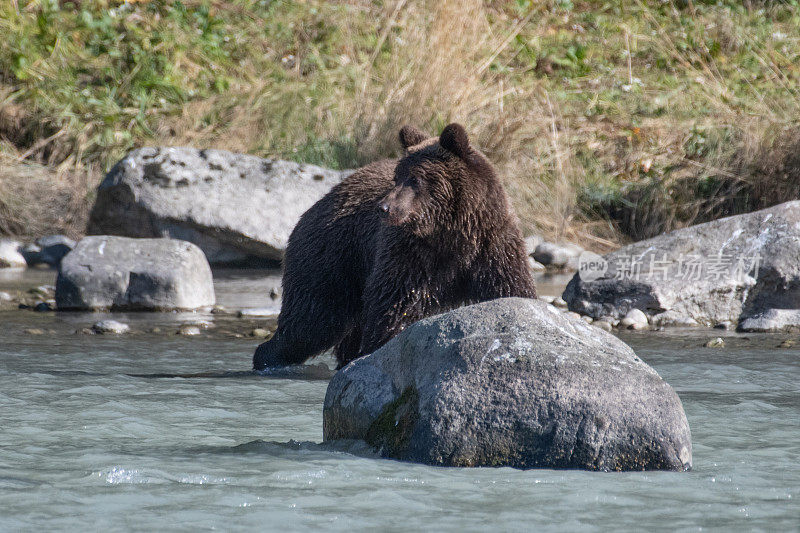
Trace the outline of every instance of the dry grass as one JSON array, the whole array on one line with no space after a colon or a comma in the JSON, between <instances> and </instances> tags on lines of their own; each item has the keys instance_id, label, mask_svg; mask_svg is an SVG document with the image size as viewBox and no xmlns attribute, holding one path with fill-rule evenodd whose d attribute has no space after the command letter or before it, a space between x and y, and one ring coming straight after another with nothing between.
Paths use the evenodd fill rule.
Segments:
<instances>
[{"instance_id":1,"label":"dry grass","mask_svg":"<svg viewBox=\"0 0 800 533\"><path fill-rule=\"evenodd\" d=\"M493 2L474 0L409 0L325 2L186 0L193 13L181 12L176 3L144 2L115 5L116 18L100 19L108 10L91 8L95 21L87 28L76 13L47 16L69 18L70 33L39 36L36 16L43 3L20 3L20 16L0 4L0 29L25 45L0 50L0 161L5 177L19 173L21 161L43 164L33 174L51 176L35 187L3 181L0 232L36 233L50 227L79 228L95 183L124 152L141 144L196 145L291 159L343 168L398 154L397 131L406 122L436 134L451 120L465 124L474 143L497 165L526 230L556 240L568 238L602 252L621 243L712 218L765 206L797 197L800 100L800 42L796 39L800 10L784 4L756 3L746 10L734 2L715 3ZM36 225L46 214L36 206L49 204L68 210L62 221ZM86 51L119 42L122 59ZM122 33L124 16L136 17L136 26ZM35 196L47 180L45 198ZM84 45L71 43L77 33Z\"/></svg>"},{"instance_id":2,"label":"dry grass","mask_svg":"<svg viewBox=\"0 0 800 533\"><path fill-rule=\"evenodd\" d=\"M334 88L309 108L302 99L299 85L295 99L285 89L278 93L268 82L258 82L238 95L220 96L186 105L180 117L158 129L163 142L222 148L237 151L253 151L254 146L273 146L279 144L274 123L293 123L296 130L313 131L313 135L342 153L333 157L347 166L359 165L398 153L398 130L405 124L413 124L435 134L450 122L458 121L466 125L473 141L497 165L517 207L526 230L544 232L550 237L594 242L595 246L609 246L612 242L597 237L575 218L575 170L564 135L565 122L547 93L536 84L528 87L510 87L501 71L514 56L506 52L522 29L528 27L542 7L533 7L505 24L490 24L488 7L481 0L415 1L397 0L387 3L377 15L377 41L354 69L353 95L334 73L325 83ZM344 27L351 44L365 38L356 34L360 28ZM216 121L203 125L203 119L215 111ZM359 57L350 44L348 57Z\"/></svg>"},{"instance_id":3,"label":"dry grass","mask_svg":"<svg viewBox=\"0 0 800 533\"><path fill-rule=\"evenodd\" d=\"M593 247L614 246L609 240L599 237L575 216L576 170L565 139L569 137L566 124L547 92L538 84L510 87L502 73L514 56L506 52L524 27L531 28L532 20L545 6L539 5L499 26L490 24L486 5L480 0L413 2L397 0L387 6L381 24L380 40L364 69L366 76L361 80L358 98L344 108L345 117L356 117L353 124L359 162L366 162L398 151L397 133L404 123L419 126L435 134L450 122L460 122L466 126L473 142L495 163L516 205L526 231L542 232L555 240L566 239L592 243ZM373 68L380 49L391 34L396 34L388 61L378 74Z\"/></svg>"},{"instance_id":4,"label":"dry grass","mask_svg":"<svg viewBox=\"0 0 800 533\"><path fill-rule=\"evenodd\" d=\"M757 35L750 20L751 12L733 14L708 27L709 40L697 39L694 47L681 46L664 24L646 4L636 0L653 33L647 38L663 56L671 58L698 89L697 98L686 105L709 107L708 118L698 125L697 119L691 122L691 132L686 121L659 121L655 135L660 137L662 152L669 154L661 164L672 167L669 173L643 180L623 193L622 198L608 213L622 233L635 240L651 237L670 230L709 220L768 207L800 196L800 91L797 84L797 71L793 62L776 44ZM732 52L742 51L745 46L769 81L768 90L747 79L732 79L717 58L719 54L707 46L708 41ZM629 162L644 157L642 152L630 149L626 155ZM697 136L702 143L700 148L690 146Z\"/></svg>"},{"instance_id":5,"label":"dry grass","mask_svg":"<svg viewBox=\"0 0 800 533\"><path fill-rule=\"evenodd\" d=\"M17 158L6 155L0 155L0 235L4 234L33 239L40 236L57 233L77 238L83 235L91 204L89 193L97 185L95 173L59 171L47 166L22 162Z\"/></svg>"}]
</instances>

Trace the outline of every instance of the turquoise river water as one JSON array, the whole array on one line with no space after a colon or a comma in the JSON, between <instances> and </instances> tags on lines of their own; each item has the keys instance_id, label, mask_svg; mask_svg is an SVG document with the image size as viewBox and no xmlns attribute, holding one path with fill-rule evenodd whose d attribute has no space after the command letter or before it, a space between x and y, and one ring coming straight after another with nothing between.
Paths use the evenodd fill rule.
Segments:
<instances>
[{"instance_id":1,"label":"turquoise river water","mask_svg":"<svg viewBox=\"0 0 800 533\"><path fill-rule=\"evenodd\" d=\"M218 335L213 328L194 338L146 333L155 326L167 328L199 317L185 314L135 314L114 316L131 324L134 334L117 337L74 334L107 314L0 312L0 530L234 530L440 530L453 531L748 530L797 531L800 523L800 347L776 348L788 336L764 336L689 330L622 334L623 338L676 389L683 402L693 434L694 468L691 472L594 473L577 471L436 468L376 458L363 444L322 445L322 404L333 361L324 357L284 377L260 377L248 372L255 339ZM254 307L268 304L267 292L279 279L259 273L217 273L217 297L225 306ZM0 291L54 282L52 272L35 271L0 279ZM726 337L726 348L702 348L703 342L716 335ZM41 328L45 335L29 335L29 328ZM541 294L557 290L543 282Z\"/></svg>"}]
</instances>

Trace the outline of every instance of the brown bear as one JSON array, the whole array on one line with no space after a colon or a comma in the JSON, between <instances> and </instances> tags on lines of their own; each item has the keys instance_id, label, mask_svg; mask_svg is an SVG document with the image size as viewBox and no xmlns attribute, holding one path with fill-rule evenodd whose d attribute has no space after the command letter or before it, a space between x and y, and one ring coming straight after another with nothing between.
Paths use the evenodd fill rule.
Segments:
<instances>
[{"instance_id":1,"label":"brown bear","mask_svg":"<svg viewBox=\"0 0 800 533\"><path fill-rule=\"evenodd\" d=\"M332 347L340 368L355 358L372 352L413 322L462 305L504 297L536 297L535 287L528 265L525 247L509 200L488 159L471 146L463 126L450 123L436 140L407 125L399 132L405 155L399 161L383 160L361 168L333 188L303 215L290 236L284 261L283 300L275 335L257 348L252 364L256 370L301 363Z\"/></svg>"}]
</instances>

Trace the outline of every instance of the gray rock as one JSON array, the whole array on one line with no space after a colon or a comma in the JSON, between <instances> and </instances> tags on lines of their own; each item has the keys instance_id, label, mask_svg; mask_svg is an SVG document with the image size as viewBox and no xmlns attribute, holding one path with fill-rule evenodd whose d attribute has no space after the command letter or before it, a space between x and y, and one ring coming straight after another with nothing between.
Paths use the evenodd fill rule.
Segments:
<instances>
[{"instance_id":1,"label":"gray rock","mask_svg":"<svg viewBox=\"0 0 800 533\"><path fill-rule=\"evenodd\" d=\"M270 336L270 331L266 329L262 328L256 328L251 331L250 336L260 338L265 338L269 336Z\"/></svg>"},{"instance_id":2,"label":"gray rock","mask_svg":"<svg viewBox=\"0 0 800 533\"><path fill-rule=\"evenodd\" d=\"M23 256L28 266L33 266L37 265L41 263L40 256L41 258L41 248L33 243L28 243L18 250L22 256Z\"/></svg>"},{"instance_id":3,"label":"gray rock","mask_svg":"<svg viewBox=\"0 0 800 533\"><path fill-rule=\"evenodd\" d=\"M20 251L22 247L18 241L10 239L0 239L0 268L24 268L28 265Z\"/></svg>"},{"instance_id":4,"label":"gray rock","mask_svg":"<svg viewBox=\"0 0 800 533\"><path fill-rule=\"evenodd\" d=\"M196 318L185 324L184 325L197 327L201 329L210 329L216 327L213 321L203 319L199 318Z\"/></svg>"},{"instance_id":5,"label":"gray rock","mask_svg":"<svg viewBox=\"0 0 800 533\"><path fill-rule=\"evenodd\" d=\"M746 332L760 332L764 333L781 332L793 332L800 331L800 309L768 309L755 316L749 317L742 320L739 325L740 330Z\"/></svg>"},{"instance_id":6,"label":"gray rock","mask_svg":"<svg viewBox=\"0 0 800 533\"><path fill-rule=\"evenodd\" d=\"M50 312L55 310L51 304L52 303L42 301L38 302L34 305L33 310L37 312Z\"/></svg>"},{"instance_id":7,"label":"gray rock","mask_svg":"<svg viewBox=\"0 0 800 533\"><path fill-rule=\"evenodd\" d=\"M630 329L645 329L648 325L648 318L640 309L631 309L626 315L620 323L622 327Z\"/></svg>"},{"instance_id":8,"label":"gray rock","mask_svg":"<svg viewBox=\"0 0 800 533\"><path fill-rule=\"evenodd\" d=\"M721 337L717 337L708 341L703 345L704 347L717 348L721 348L725 346L725 342L724 341Z\"/></svg>"},{"instance_id":9,"label":"gray rock","mask_svg":"<svg viewBox=\"0 0 800 533\"><path fill-rule=\"evenodd\" d=\"M532 272L544 272L546 269L546 267L531 257L529 257L528 260L529 266Z\"/></svg>"},{"instance_id":10,"label":"gray rock","mask_svg":"<svg viewBox=\"0 0 800 533\"><path fill-rule=\"evenodd\" d=\"M593 324L593 325L605 331L610 332L614 329L611 323L607 321L603 320L597 320L591 323Z\"/></svg>"},{"instance_id":11,"label":"gray rock","mask_svg":"<svg viewBox=\"0 0 800 533\"><path fill-rule=\"evenodd\" d=\"M650 320L651 324L657 327L695 327L699 326L698 322L693 319L693 318L685 316L673 310L669 310L652 316Z\"/></svg>"},{"instance_id":12,"label":"gray rock","mask_svg":"<svg viewBox=\"0 0 800 533\"><path fill-rule=\"evenodd\" d=\"M325 440L362 439L379 449L384 456L436 465L571 468L602 470L685 469L691 467L691 442L688 424L680 401L673 389L618 338L571 317L540 301L514 298L495 300L461 308L417 322L372 354L354 361L336 374L328 386L323 413Z\"/></svg>"},{"instance_id":13,"label":"gray rock","mask_svg":"<svg viewBox=\"0 0 800 533\"><path fill-rule=\"evenodd\" d=\"M216 150L201 150L190 148L142 148L131 152L113 167L99 187L88 227L88 234L107 234L134 237L169 237L193 242L201 248L212 263L220 263L253 260L281 260L289 235L302 213L350 173L329 170L319 167Z\"/></svg>"},{"instance_id":14,"label":"gray rock","mask_svg":"<svg viewBox=\"0 0 800 533\"><path fill-rule=\"evenodd\" d=\"M0 291L0 302L9 302L13 300L13 299L12 295L6 292Z\"/></svg>"},{"instance_id":15,"label":"gray rock","mask_svg":"<svg viewBox=\"0 0 800 533\"><path fill-rule=\"evenodd\" d=\"M529 256L533 256L538 245L545 241L541 236L537 235L530 235L526 237L525 236L524 240L526 247L527 252Z\"/></svg>"},{"instance_id":16,"label":"gray rock","mask_svg":"<svg viewBox=\"0 0 800 533\"><path fill-rule=\"evenodd\" d=\"M37 239L33 245L26 246L23 250L23 254L29 266L37 264L47 264L57 268L62 260L76 245L75 241L63 235L51 235Z\"/></svg>"},{"instance_id":17,"label":"gray rock","mask_svg":"<svg viewBox=\"0 0 800 533\"><path fill-rule=\"evenodd\" d=\"M127 332L131 329L127 324L114 320L104 320L93 324L91 329L94 333L103 334L122 334Z\"/></svg>"},{"instance_id":18,"label":"gray rock","mask_svg":"<svg viewBox=\"0 0 800 533\"><path fill-rule=\"evenodd\" d=\"M574 256L570 257L566 264L564 265L563 270L569 272L573 272L577 271L580 267L580 256Z\"/></svg>"},{"instance_id":19,"label":"gray rock","mask_svg":"<svg viewBox=\"0 0 800 533\"><path fill-rule=\"evenodd\" d=\"M581 247L572 243L562 244L558 244L544 241L538 244L532 256L538 262L550 268L566 270L577 270L580 254L584 251Z\"/></svg>"},{"instance_id":20,"label":"gray rock","mask_svg":"<svg viewBox=\"0 0 800 533\"><path fill-rule=\"evenodd\" d=\"M595 317L606 315L623 318L631 309L640 309L650 316L659 317L652 322L659 325L737 326L742 331L786 331L800 326L800 201L794 201L756 212L725 218L683 229L630 245L605 256L609 266L607 272L595 281L583 281L578 274L571 280L563 295L572 310Z\"/></svg>"},{"instance_id":21,"label":"gray rock","mask_svg":"<svg viewBox=\"0 0 800 533\"><path fill-rule=\"evenodd\" d=\"M73 250L63 259L56 283L56 302L59 310L87 310L91 309L132 310L189 310L213 305L215 301L211 270L201 250L191 243L169 239L132 239L121 237L96 236L83 238Z\"/></svg>"},{"instance_id":22,"label":"gray rock","mask_svg":"<svg viewBox=\"0 0 800 533\"><path fill-rule=\"evenodd\" d=\"M536 248L533 254L533 258L540 263L544 265L559 268L565 266L571 256L569 250L563 246L549 242L541 242Z\"/></svg>"},{"instance_id":23,"label":"gray rock","mask_svg":"<svg viewBox=\"0 0 800 533\"><path fill-rule=\"evenodd\" d=\"M201 335L201 330L198 326L186 324L179 327L178 334L184 336L196 336Z\"/></svg>"},{"instance_id":24,"label":"gray rock","mask_svg":"<svg viewBox=\"0 0 800 533\"><path fill-rule=\"evenodd\" d=\"M241 318L252 317L266 317L275 316L280 313L280 308L276 306L272 307L256 308L248 308L240 310L236 315Z\"/></svg>"}]
</instances>

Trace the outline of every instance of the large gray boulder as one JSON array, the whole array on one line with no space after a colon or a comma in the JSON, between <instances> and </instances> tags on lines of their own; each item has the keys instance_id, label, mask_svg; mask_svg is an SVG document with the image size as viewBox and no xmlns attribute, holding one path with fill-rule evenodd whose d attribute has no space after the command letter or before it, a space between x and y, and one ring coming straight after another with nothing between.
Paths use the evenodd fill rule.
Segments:
<instances>
[{"instance_id":1,"label":"large gray boulder","mask_svg":"<svg viewBox=\"0 0 800 533\"><path fill-rule=\"evenodd\" d=\"M794 201L752 213L725 218L679 230L627 246L605 256L608 270L596 279L597 271L588 277L581 270L570 282L563 295L571 310L597 318L602 316L623 317L632 309L640 309L651 317L651 323L658 326L678 325L683 326L735 327L749 331L786 331L800 328L800 202Z\"/></svg>"},{"instance_id":2,"label":"large gray boulder","mask_svg":"<svg viewBox=\"0 0 800 533\"><path fill-rule=\"evenodd\" d=\"M356 360L333 376L324 403L324 440L362 439L379 449L384 456L436 465L571 468L601 470L688 469L692 462L690 431L681 403L674 391L624 343L612 335L565 314L542 301L510 298L465 307L417 322L372 354Z\"/></svg>"},{"instance_id":3,"label":"large gray boulder","mask_svg":"<svg viewBox=\"0 0 800 533\"><path fill-rule=\"evenodd\" d=\"M95 236L82 239L71 252L62 259L56 285L56 303L59 310L149 310L153 311L190 310L214 305L215 299L211 269L202 251L196 246L188 242L170 239L137 239L109 236Z\"/></svg>"},{"instance_id":4,"label":"large gray boulder","mask_svg":"<svg viewBox=\"0 0 800 533\"><path fill-rule=\"evenodd\" d=\"M132 151L112 168L99 187L87 230L89 234L104 234L134 237L168 237L193 242L201 248L213 264L254 260L278 261L282 258L290 233L303 213L344 177L347 173L291 162L266 159L224 151L177 148L143 148Z\"/></svg>"}]
</instances>

